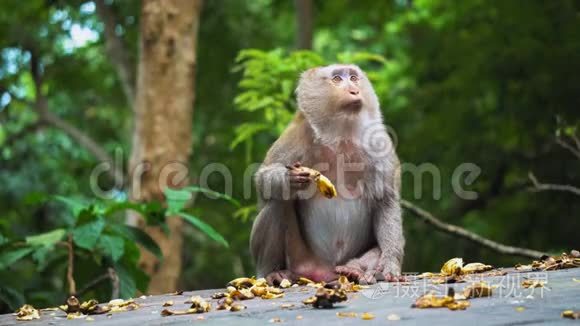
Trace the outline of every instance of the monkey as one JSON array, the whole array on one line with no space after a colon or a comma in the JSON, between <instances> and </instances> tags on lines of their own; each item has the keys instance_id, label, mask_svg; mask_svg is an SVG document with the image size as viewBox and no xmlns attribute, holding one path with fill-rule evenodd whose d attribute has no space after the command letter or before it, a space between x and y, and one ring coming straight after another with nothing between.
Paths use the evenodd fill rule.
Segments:
<instances>
[{"instance_id":1,"label":"monkey","mask_svg":"<svg viewBox=\"0 0 580 326\"><path fill-rule=\"evenodd\" d=\"M258 197L259 212L253 224L250 237L250 250L255 262L258 276L265 277L270 284L277 284L283 279L294 280L302 276L318 282L336 280L339 275L345 275L351 280L369 283L385 280L396 280L401 273L405 241L403 233L400 200L400 164L391 139L384 124L377 95L366 74L356 65L335 64L310 69L302 73L295 92L298 108L292 121L270 148L254 176ZM319 170L336 185L338 196L332 199L326 198L316 191L316 186L308 174L299 169L302 165Z\"/></svg>"}]
</instances>

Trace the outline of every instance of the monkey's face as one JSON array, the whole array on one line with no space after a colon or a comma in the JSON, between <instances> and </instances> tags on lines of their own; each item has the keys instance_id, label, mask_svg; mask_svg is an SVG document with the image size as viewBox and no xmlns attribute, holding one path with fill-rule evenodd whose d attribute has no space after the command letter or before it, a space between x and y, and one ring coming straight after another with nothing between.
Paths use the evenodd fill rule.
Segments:
<instances>
[{"instance_id":1,"label":"monkey's face","mask_svg":"<svg viewBox=\"0 0 580 326\"><path fill-rule=\"evenodd\" d=\"M302 74L297 90L297 98L301 110L305 112L308 116L317 120L323 120L329 118L329 114L335 117L343 117L349 119L357 116L363 110L378 111L378 102L371 85L367 78L360 68L354 65L340 65L336 64L323 67L315 68L309 70Z\"/></svg>"},{"instance_id":2,"label":"monkey's face","mask_svg":"<svg viewBox=\"0 0 580 326\"><path fill-rule=\"evenodd\" d=\"M331 85L330 87L332 91L331 99L335 102L333 106L337 109L349 113L358 113L363 106L363 99L360 87L361 79L365 77L355 68L348 66L337 66L335 67L327 67L325 73L327 74L325 80Z\"/></svg>"}]
</instances>

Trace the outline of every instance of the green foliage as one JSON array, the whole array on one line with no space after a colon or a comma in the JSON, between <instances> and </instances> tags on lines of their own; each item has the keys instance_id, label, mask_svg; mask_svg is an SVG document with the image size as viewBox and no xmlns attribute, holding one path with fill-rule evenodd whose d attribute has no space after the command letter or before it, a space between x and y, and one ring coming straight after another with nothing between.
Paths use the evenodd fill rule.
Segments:
<instances>
[{"instance_id":1,"label":"green foliage","mask_svg":"<svg viewBox=\"0 0 580 326\"><path fill-rule=\"evenodd\" d=\"M79 247L89 250L94 249L101 236L102 233L105 227L105 221L102 217L94 215L90 215L91 219L85 223L79 224L72 231L74 243Z\"/></svg>"},{"instance_id":2,"label":"green foliage","mask_svg":"<svg viewBox=\"0 0 580 326\"><path fill-rule=\"evenodd\" d=\"M201 19L195 84L196 94L193 124L193 154L189 163L193 178L210 162L221 162L233 172L233 205L216 205L215 197L191 191L192 207L185 209L183 198L176 197L171 209L199 218L190 222L194 227L184 229L186 249L182 289L217 288L235 276L254 274L247 243L256 207L255 193L246 193L244 176L249 163L259 162L295 111L293 93L299 73L313 66L334 62L353 62L361 64L373 82L387 123L395 130L399 145L397 150L403 162L415 164L432 163L440 169L443 183L442 200L431 199L432 184L424 182L421 198L414 198L415 184L404 174L403 195L446 220L501 242L543 250L580 247L577 236L571 230L580 228L580 219L574 217L580 203L571 193L526 193L529 170L544 182L580 185L578 162L571 153L554 143L554 136L573 145L580 118L578 95L580 60L578 1L485 1L479 0L315 1L313 52L293 52L295 11L292 1L205 1ZM50 111L87 134L109 152L129 153L134 118L107 52L103 27L90 1L2 0L0 8L0 234L0 311L8 312L24 301L43 307L61 303L66 283L67 249L62 243L81 226L104 218L106 224L90 250L75 245L75 276L80 287L104 273L111 265L121 278L121 292L124 298L147 288L147 277L138 269L139 245L160 257L159 246L141 230L122 224L124 210L135 210L145 217L148 225L163 226L168 208L158 203L140 204L125 201L91 202L90 174L97 162L92 154L59 129L45 125L40 129L33 128L40 116L33 108L34 88L30 70L31 50L37 54L44 72L43 90ZM406 215L405 228L406 238L429 241L407 241L404 269L408 271L436 270L448 257L459 256L500 266L516 261L438 232ZM140 1L109 1L119 18L115 32L127 44L126 53L132 67L137 67ZM482 199L472 203L456 197L449 181L455 167L464 162L473 162L482 168L482 174L470 188L479 192ZM230 249L225 249L217 236L207 236L194 225L201 219L226 238ZM85 295L106 301L112 292L105 283ZM219 192L225 187L221 178L209 178L208 187ZM46 194L71 194L47 203ZM78 30L92 38L72 40ZM105 178L98 183L111 188L111 181ZM60 230L67 231L58 241Z\"/></svg>"},{"instance_id":3,"label":"green foliage","mask_svg":"<svg viewBox=\"0 0 580 326\"><path fill-rule=\"evenodd\" d=\"M24 241L1 239L0 248L0 273L30 255L38 266L39 271L45 270L49 263L50 256L55 256L59 250L73 250L74 256L89 256L100 269L104 271L113 267L120 280L120 295L124 298L133 297L138 289L144 293L147 289L148 278L138 266L140 253L138 244L158 257L162 258L161 250L150 236L140 229L124 224L124 219L119 217L125 210L132 209L142 214L148 224L164 227L167 219L178 215L213 240L227 248L228 244L224 237L211 226L185 210L192 198L192 193L206 193L238 205L237 201L226 195L197 186L193 186L178 190L167 188L164 192L168 202L166 210L157 201L139 204L126 201L91 201L70 197L54 196L55 201L61 203L72 216L72 223L65 223L67 227L58 228L43 233L24 237ZM3 285L0 289L0 299L12 307L21 303L23 297L18 291Z\"/></svg>"},{"instance_id":4,"label":"green foliage","mask_svg":"<svg viewBox=\"0 0 580 326\"><path fill-rule=\"evenodd\" d=\"M242 72L242 77L238 84L240 92L233 100L237 110L244 112L251 112L251 120L243 123L236 127L235 132L236 136L229 146L232 150L242 143L250 143L258 134L263 133L273 137L278 137L294 116L297 106L294 97L294 91L297 85L298 76L307 69L334 62L330 60L326 60L314 51L296 51L289 53L281 49L266 51L255 49L241 50L237 57L234 72ZM343 52L336 55L336 61L346 63L355 63L364 66L374 65L374 69L384 69L388 61L381 55L365 52ZM379 75L370 73L369 78L374 81Z\"/></svg>"},{"instance_id":5,"label":"green foliage","mask_svg":"<svg viewBox=\"0 0 580 326\"><path fill-rule=\"evenodd\" d=\"M214 228L209 225L205 223L197 217L184 212L179 212L178 215L188 222L195 226L200 230L207 235L212 239L220 243L226 247L230 246L229 245L222 235L217 232Z\"/></svg>"},{"instance_id":6,"label":"green foliage","mask_svg":"<svg viewBox=\"0 0 580 326\"><path fill-rule=\"evenodd\" d=\"M123 255L125 250L125 239L121 238L123 237L107 235L102 235L98 240L98 249L106 256L110 256L113 262L117 262Z\"/></svg>"},{"instance_id":7,"label":"green foliage","mask_svg":"<svg viewBox=\"0 0 580 326\"><path fill-rule=\"evenodd\" d=\"M16 290L10 287L4 285L0 285L0 301L6 303L13 312L20 307L25 303L25 299L23 295Z\"/></svg>"},{"instance_id":8,"label":"green foliage","mask_svg":"<svg viewBox=\"0 0 580 326\"><path fill-rule=\"evenodd\" d=\"M51 247L61 241L66 234L66 229L56 229L51 231L33 236L29 236L25 238L26 243L31 246Z\"/></svg>"},{"instance_id":9,"label":"green foliage","mask_svg":"<svg viewBox=\"0 0 580 326\"><path fill-rule=\"evenodd\" d=\"M242 91L235 97L234 102L238 110L253 113L254 120L241 124L235 129L236 137L229 146L233 149L243 142L250 141L255 134L266 131L270 132L274 135L279 135L291 119L294 113L295 104L292 95L295 88L296 77L302 72L308 69L323 64L323 59L315 53L307 51L297 51L287 56L283 50L264 51L256 49L241 50L236 60L237 65L233 71L242 71L242 77L238 85Z\"/></svg>"},{"instance_id":10,"label":"green foliage","mask_svg":"<svg viewBox=\"0 0 580 326\"><path fill-rule=\"evenodd\" d=\"M138 243L150 252L160 259L162 258L162 253L160 249L152 238L146 233L142 230L138 228L127 225L121 224L112 224L108 226L113 234L115 234L130 241L134 243Z\"/></svg>"},{"instance_id":11,"label":"green foliage","mask_svg":"<svg viewBox=\"0 0 580 326\"><path fill-rule=\"evenodd\" d=\"M25 257L34 251L34 249L29 247L20 248L13 246L4 246L0 252L0 270L7 268L19 260Z\"/></svg>"},{"instance_id":12,"label":"green foliage","mask_svg":"<svg viewBox=\"0 0 580 326\"><path fill-rule=\"evenodd\" d=\"M498 241L538 249L561 248L554 243L564 243L562 231L542 232L538 225L548 226L548 220L558 219L558 226L570 223L561 213L578 206L570 194L532 194L519 190L529 183L527 173L531 170L542 174L541 178L565 184L580 184L580 174L573 156L555 144L553 134L573 145L574 124L559 124L557 120L580 121L575 92L570 86L580 81L568 73L580 62L569 58L579 58L580 40L577 33L580 23L572 15L579 7L571 1L540 3L513 1L492 3L476 0L457 2L430 0L426 1L396 1L362 19L355 14L337 18L340 11L363 13L367 7L378 4L363 1L347 5L336 3L324 5L325 13L320 15L314 39L314 55L321 59L319 63L368 61L362 65L372 82L381 103L386 123L393 128L398 141L397 151L403 162L418 165L429 162L437 167L443 181L440 200L431 197L434 184L421 184L422 197L414 198L415 184L410 174L403 174L403 196L434 212L446 220ZM284 127L295 108L292 92L284 92L282 85L294 85L300 70L281 76L278 71L292 66L292 55L287 52L251 50L238 65L243 72L235 102L236 110L251 112L236 130L233 146L249 141L252 156L259 159ZM468 243L458 243L446 235L432 234L435 246L412 242L407 245L405 269L419 271L437 268L440 262L452 256L481 256L481 260L505 264L515 263L513 258L501 257ZM483 198L474 203L457 197L451 186L451 177L456 167L463 162L473 162L482 169L482 174L471 187ZM404 224L409 238L419 237L432 231L408 218ZM251 206L246 210L239 210L236 215L241 217L251 215Z\"/></svg>"}]
</instances>

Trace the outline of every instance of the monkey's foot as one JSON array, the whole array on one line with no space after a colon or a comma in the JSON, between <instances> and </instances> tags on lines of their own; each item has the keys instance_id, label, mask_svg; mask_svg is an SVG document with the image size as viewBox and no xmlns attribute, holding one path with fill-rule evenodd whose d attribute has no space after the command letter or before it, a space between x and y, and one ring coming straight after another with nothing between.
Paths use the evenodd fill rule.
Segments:
<instances>
[{"instance_id":1,"label":"monkey's foot","mask_svg":"<svg viewBox=\"0 0 580 326\"><path fill-rule=\"evenodd\" d=\"M294 273L293 273L289 270L278 270L280 271L275 271L268 274L266 277L268 284L273 285L279 285L282 280L286 279L292 282L296 280L297 279Z\"/></svg>"},{"instance_id":2,"label":"monkey's foot","mask_svg":"<svg viewBox=\"0 0 580 326\"><path fill-rule=\"evenodd\" d=\"M387 272L383 274L384 276L384 281L387 282L406 282L408 281L406 277L402 275L396 275L392 273L388 272Z\"/></svg>"},{"instance_id":3,"label":"monkey's foot","mask_svg":"<svg viewBox=\"0 0 580 326\"><path fill-rule=\"evenodd\" d=\"M365 272L361 269L357 267L345 265L340 265L342 266L336 266L334 271L338 274L346 276L350 281L354 281L359 282L360 279L364 276Z\"/></svg>"}]
</instances>

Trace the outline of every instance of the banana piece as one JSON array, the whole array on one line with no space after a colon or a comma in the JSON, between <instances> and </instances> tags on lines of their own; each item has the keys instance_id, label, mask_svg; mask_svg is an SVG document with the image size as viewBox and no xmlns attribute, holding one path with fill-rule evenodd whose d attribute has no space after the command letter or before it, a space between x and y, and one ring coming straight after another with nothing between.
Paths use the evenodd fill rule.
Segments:
<instances>
[{"instance_id":1,"label":"banana piece","mask_svg":"<svg viewBox=\"0 0 580 326\"><path fill-rule=\"evenodd\" d=\"M288 169L296 169L302 172L307 172L310 174L310 178L316 183L318 191L327 198L331 199L337 196L337 192L335 187L329 179L318 171L317 170L302 166L298 167L290 167L289 165Z\"/></svg>"},{"instance_id":2,"label":"banana piece","mask_svg":"<svg viewBox=\"0 0 580 326\"><path fill-rule=\"evenodd\" d=\"M461 258L453 258L448 261L443 265L441 269L441 273L448 276L455 275L459 275L461 274L461 270L463 266L463 259Z\"/></svg>"},{"instance_id":3,"label":"banana piece","mask_svg":"<svg viewBox=\"0 0 580 326\"><path fill-rule=\"evenodd\" d=\"M488 271L493 269L494 268L490 265L486 265L482 263L471 263L464 265L461 269L461 274L481 273L482 272Z\"/></svg>"},{"instance_id":4,"label":"banana piece","mask_svg":"<svg viewBox=\"0 0 580 326\"><path fill-rule=\"evenodd\" d=\"M330 199L336 197L337 193L336 189L330 180L325 176L319 173L318 178L317 176L314 180L316 181L318 190L326 197Z\"/></svg>"}]
</instances>

